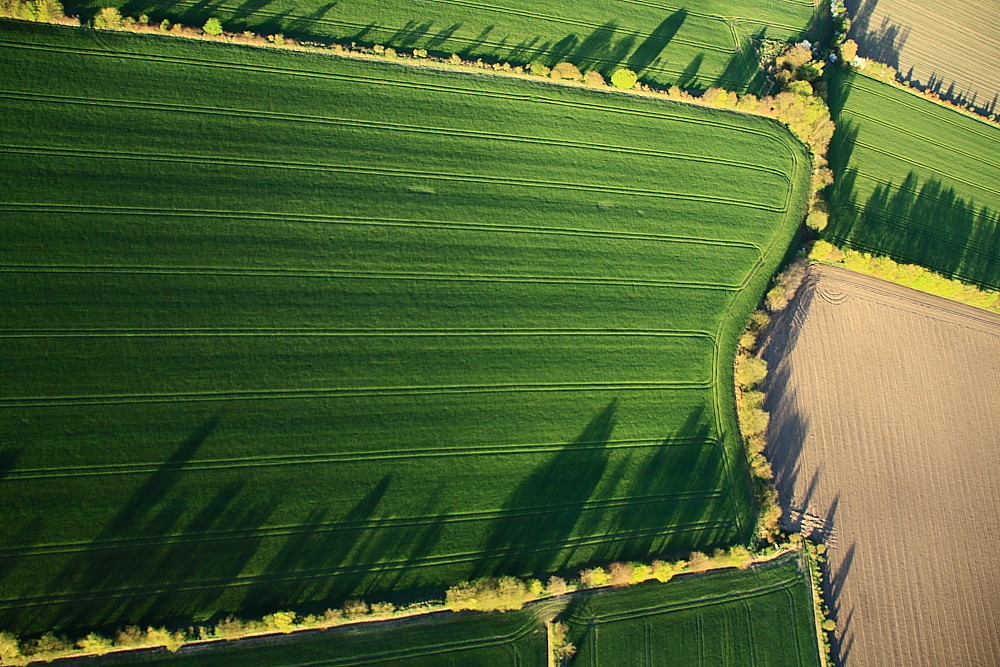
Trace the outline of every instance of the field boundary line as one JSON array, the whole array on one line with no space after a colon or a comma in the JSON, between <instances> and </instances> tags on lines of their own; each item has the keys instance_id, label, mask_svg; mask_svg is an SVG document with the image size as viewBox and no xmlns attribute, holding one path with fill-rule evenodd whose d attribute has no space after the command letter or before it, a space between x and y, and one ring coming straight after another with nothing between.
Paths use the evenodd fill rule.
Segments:
<instances>
[{"instance_id":1,"label":"field boundary line","mask_svg":"<svg viewBox=\"0 0 1000 667\"><path fill-rule=\"evenodd\" d=\"M543 104L595 111L604 114L621 114L704 126L763 137L780 145L786 150L793 163L797 161L795 144L787 132L779 133L777 125L773 126L774 132L681 114L673 114L658 110L642 109L566 100L534 94L505 93L498 90L490 91L462 87L384 79L375 79L337 73L312 70L283 68L161 55L151 55L131 52L64 47L42 44L28 44L0 39L0 44L9 48L63 53L69 55L138 60L159 63L166 63L196 67L214 68L306 78L339 80L369 87L374 85L406 88L452 94L500 99L533 104ZM587 92L617 96L613 101L624 101L615 91L591 89ZM546 82L527 79L516 79L541 84ZM440 70L452 74L459 74L451 70Z\"/></svg>"},{"instance_id":2,"label":"field boundary line","mask_svg":"<svg viewBox=\"0 0 1000 667\"><path fill-rule=\"evenodd\" d=\"M112 215L139 215L153 217L179 217L248 220L275 222L294 222L388 227L392 226L421 228L450 229L503 233L576 236L655 242L702 245L749 249L761 253L760 245L749 241L720 239L702 237L594 229L520 225L505 225L460 221L362 217L256 211L193 209L161 209L108 205L72 205L6 202L0 204L0 211L25 212L71 215L89 214Z\"/></svg>"},{"instance_id":3,"label":"field boundary line","mask_svg":"<svg viewBox=\"0 0 1000 667\"><path fill-rule=\"evenodd\" d=\"M366 329L255 328L155 328L137 329L36 329L0 330L0 338L161 337L257 337L485 337L534 337L557 336L704 338L714 342L714 336L709 332L689 330L569 329L409 329L402 328Z\"/></svg>"},{"instance_id":4,"label":"field boundary line","mask_svg":"<svg viewBox=\"0 0 1000 667\"><path fill-rule=\"evenodd\" d=\"M361 451L337 453L259 456L248 458L199 459L183 465L169 466L154 462L44 468L19 468L6 472L0 483L25 479L101 476L107 475L148 474L160 472L200 471L204 470L335 463L353 463L374 460L404 460L412 458L439 458L481 455L524 455L565 451L570 446L565 443L513 443L502 445L492 445ZM632 439L595 442L571 443L574 451L608 450L659 447L704 446L716 444L715 440L706 438L683 438L673 439L655 438L651 439Z\"/></svg>"},{"instance_id":5,"label":"field boundary line","mask_svg":"<svg viewBox=\"0 0 1000 667\"><path fill-rule=\"evenodd\" d=\"M18 598L0 599L0 609L13 609L104 600L114 600L155 595L184 593L219 588L231 588L256 585L298 582L346 574L368 573L377 568L381 572L448 565L558 550L570 547L588 546L624 540L661 536L670 536L719 528L731 525L728 519L677 524L668 528L661 527L585 536L546 543L536 543L525 549L518 545L489 552L469 552L395 561L355 564L351 566L268 574L240 576L231 579L188 582L171 586L151 586Z\"/></svg>"},{"instance_id":6,"label":"field boundary line","mask_svg":"<svg viewBox=\"0 0 1000 667\"><path fill-rule=\"evenodd\" d=\"M300 524L275 526L253 529L172 535L86 542L51 543L0 551L0 558L19 558L136 549L191 543L224 542L352 531L394 530L418 527L503 520L509 518L532 517L569 512L587 512L643 505L683 503L690 501L710 500L721 497L722 490L604 499L557 505L534 506L510 510L485 510L421 516L395 517L348 522L329 522L317 525Z\"/></svg>"},{"instance_id":7,"label":"field boundary line","mask_svg":"<svg viewBox=\"0 0 1000 667\"><path fill-rule=\"evenodd\" d=\"M566 190L702 202L774 212L784 212L785 208L754 202L699 194L638 189L606 185L482 175L472 173L420 172L398 168L326 163L286 162L245 158L202 155L177 155L118 151L73 149L61 147L0 145L0 152L17 155L48 156L78 159L105 159L186 164L194 164L207 167L218 166L252 169L281 169L293 171L304 171L458 182L472 186L484 184L500 186Z\"/></svg>"},{"instance_id":8,"label":"field boundary line","mask_svg":"<svg viewBox=\"0 0 1000 667\"><path fill-rule=\"evenodd\" d=\"M51 407L70 405L92 405L182 402L203 402L237 400L290 399L313 398L341 398L487 393L526 393L552 391L569 392L603 390L648 390L653 391L707 389L711 387L712 382L698 381L675 381L671 382L572 383L492 385L445 385L437 386L332 388L269 390L238 390L226 392L193 392L44 397L0 398L0 408Z\"/></svg>"},{"instance_id":9,"label":"field boundary line","mask_svg":"<svg viewBox=\"0 0 1000 667\"><path fill-rule=\"evenodd\" d=\"M371 271L266 268L252 269L229 267L182 267L83 265L10 265L0 266L0 273L60 274L65 273L88 274L148 275L221 276L360 279L369 280L409 280L422 281L516 283L577 285L627 286L715 290L720 291L737 291L742 285L719 284L682 281L618 278L614 277L552 276L422 273Z\"/></svg>"},{"instance_id":10,"label":"field boundary line","mask_svg":"<svg viewBox=\"0 0 1000 667\"><path fill-rule=\"evenodd\" d=\"M321 124L352 128L418 133L529 144L616 153L624 155L651 157L715 165L722 165L736 169L767 173L779 177L787 183L790 179L784 171L762 165L721 158L650 149L580 141L498 133L466 129L416 125L336 117L316 116L258 110L186 105L167 103L49 95L0 91L0 98L19 100L145 110L164 111L243 118L249 117L267 120Z\"/></svg>"}]
</instances>

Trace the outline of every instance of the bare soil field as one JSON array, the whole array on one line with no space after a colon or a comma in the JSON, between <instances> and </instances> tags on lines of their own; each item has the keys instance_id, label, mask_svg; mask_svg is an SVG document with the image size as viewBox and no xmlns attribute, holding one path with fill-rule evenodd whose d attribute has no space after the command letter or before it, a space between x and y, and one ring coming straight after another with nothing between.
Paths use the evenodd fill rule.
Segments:
<instances>
[{"instance_id":1,"label":"bare soil field","mask_svg":"<svg viewBox=\"0 0 1000 667\"><path fill-rule=\"evenodd\" d=\"M1000 91L1000 24L997 20L997 4L995 0L957 0L945 3L930 3L923 0L855 0L846 3L854 21L849 35L859 44L859 55L892 65L907 79L957 101L972 102L981 112L996 113Z\"/></svg>"},{"instance_id":2,"label":"bare soil field","mask_svg":"<svg viewBox=\"0 0 1000 667\"><path fill-rule=\"evenodd\" d=\"M830 549L827 597L838 623L836 647L840 664L860 667L890 665L1000 666L1000 462L1000 316L834 267L814 265L799 293L762 341L762 353L769 363L767 410L771 411L770 452L788 527L824 537Z\"/></svg>"}]
</instances>

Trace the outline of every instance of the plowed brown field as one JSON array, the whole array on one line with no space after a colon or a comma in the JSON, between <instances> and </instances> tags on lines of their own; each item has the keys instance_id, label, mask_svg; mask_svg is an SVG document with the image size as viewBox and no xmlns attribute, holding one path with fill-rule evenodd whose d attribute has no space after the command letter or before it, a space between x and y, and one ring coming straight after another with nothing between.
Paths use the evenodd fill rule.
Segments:
<instances>
[{"instance_id":1,"label":"plowed brown field","mask_svg":"<svg viewBox=\"0 0 1000 667\"><path fill-rule=\"evenodd\" d=\"M997 0L956 0L944 3L935 3L922 0L855 0L847 3L855 19L849 35L859 43L859 54L897 67L902 75L925 86L929 85L938 92L970 102L988 113L997 112L1000 89L1000 23L997 19Z\"/></svg>"},{"instance_id":2,"label":"plowed brown field","mask_svg":"<svg viewBox=\"0 0 1000 667\"><path fill-rule=\"evenodd\" d=\"M841 664L862 667L875 665L980 666L1000 665L1000 470L1000 317L841 269L814 265L799 295L778 319L761 347L771 369L767 382L770 451L789 527L822 535L829 546L831 579L826 592L838 622L837 643Z\"/></svg>"}]
</instances>

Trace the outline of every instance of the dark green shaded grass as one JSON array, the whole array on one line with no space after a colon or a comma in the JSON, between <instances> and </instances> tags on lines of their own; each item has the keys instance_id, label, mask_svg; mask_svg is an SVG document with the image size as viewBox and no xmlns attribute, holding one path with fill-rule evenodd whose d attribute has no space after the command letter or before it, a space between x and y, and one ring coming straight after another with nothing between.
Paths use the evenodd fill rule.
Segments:
<instances>
[{"instance_id":1,"label":"dark green shaded grass","mask_svg":"<svg viewBox=\"0 0 1000 667\"><path fill-rule=\"evenodd\" d=\"M586 597L581 604L572 606L569 619L570 639L579 649L570 665L630 665L645 664L668 665L820 665L808 574L799 565L797 559L784 559L780 564L767 564L744 571L733 570L674 581L667 584L644 584L627 590L608 592Z\"/></svg>"},{"instance_id":2,"label":"dark green shaded grass","mask_svg":"<svg viewBox=\"0 0 1000 667\"><path fill-rule=\"evenodd\" d=\"M403 49L424 48L441 55L457 53L466 58L552 65L565 60L609 77L617 67L630 67L651 83L695 86L721 85L736 90L759 90L763 84L751 46L752 35L795 41L807 36L814 11L812 3L795 0L738 2L728 0L700 3L696 8L659 1L577 2L558 0L538 5L516 0L406 2L402 1L348 0L335 3L276 1L245 3L227 1L209 2L146 0L110 1L76 3L85 16L110 3L129 15L147 14L157 20L164 18L199 27L211 16L219 17L228 31L249 30L264 34L280 32L302 38L385 45Z\"/></svg>"},{"instance_id":3,"label":"dark green shaded grass","mask_svg":"<svg viewBox=\"0 0 1000 667\"><path fill-rule=\"evenodd\" d=\"M348 597L386 598L414 588L433 593L458 580L493 574L540 574L614 560L711 548L745 539L752 526L752 503L735 431L729 373L736 337L800 219L808 161L803 148L771 121L628 96L406 67L159 38L5 23L0 49L5 69L0 218L4 231L1 343L9 372L0 401L0 500L7 511L0 538L0 626L24 633L158 623L334 604Z\"/></svg>"},{"instance_id":4,"label":"dark green shaded grass","mask_svg":"<svg viewBox=\"0 0 1000 667\"><path fill-rule=\"evenodd\" d=\"M838 127L831 151L831 161L838 175L832 195L833 213L827 234L832 240L878 255L887 255L900 262L922 265L945 275L993 289L1000 288L1000 166L1000 130L995 125L982 122L882 82L860 75L838 73L834 80L834 106Z\"/></svg>"}]
</instances>

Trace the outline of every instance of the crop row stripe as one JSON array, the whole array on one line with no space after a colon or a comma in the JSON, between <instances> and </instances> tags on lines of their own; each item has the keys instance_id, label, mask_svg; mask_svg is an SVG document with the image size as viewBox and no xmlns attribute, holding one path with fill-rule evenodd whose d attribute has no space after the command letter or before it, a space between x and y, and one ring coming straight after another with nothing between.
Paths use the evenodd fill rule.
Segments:
<instances>
[{"instance_id":1,"label":"crop row stripe","mask_svg":"<svg viewBox=\"0 0 1000 667\"><path fill-rule=\"evenodd\" d=\"M0 91L0 98L30 101L130 109L159 111L269 120L318 124L357 128L491 140L503 142L521 143L633 155L725 166L737 169L766 173L779 177L787 183L790 179L784 171L770 167L729 159L642 148L568 140L453 128L414 125L357 119L272 112L257 110L126 100L114 100Z\"/></svg>"},{"instance_id":2,"label":"crop row stripe","mask_svg":"<svg viewBox=\"0 0 1000 667\"><path fill-rule=\"evenodd\" d=\"M1000 197L1000 189L996 189L984 184L978 183L915 160L909 157L905 157L888 150L860 141L856 141L854 146L859 146L870 151L910 165L914 165L942 176L946 179L962 183L971 187L977 188Z\"/></svg>"},{"instance_id":3,"label":"crop row stripe","mask_svg":"<svg viewBox=\"0 0 1000 667\"><path fill-rule=\"evenodd\" d=\"M929 111L937 110L942 113L931 116L936 120L953 126L978 136L990 142L1000 143L1000 133L986 121L967 116L955 110L927 99L921 95L914 92L906 92L866 74L856 72L854 75L870 85L862 86L863 93L879 98L891 104L896 104L918 112L923 115L927 116ZM884 89L891 90L899 94L894 96L883 91ZM854 112L848 108L843 111L849 114ZM983 133L978 129L988 129ZM884 109L886 105L880 105Z\"/></svg>"},{"instance_id":4,"label":"crop row stripe","mask_svg":"<svg viewBox=\"0 0 1000 667\"><path fill-rule=\"evenodd\" d=\"M550 383L495 385L461 385L334 388L268 390L237 390L225 392L199 392L130 394L8 398L0 399L0 408L52 407L67 405L136 404L149 403L233 401L287 399L343 398L394 396L413 396L488 393L577 392L612 390L629 391L633 390L662 391L704 389L713 386L711 381L669 382L577 383Z\"/></svg>"},{"instance_id":5,"label":"crop row stripe","mask_svg":"<svg viewBox=\"0 0 1000 667\"><path fill-rule=\"evenodd\" d=\"M584 617L571 617L568 621L580 625L597 625L637 619L696 608L739 602L749 599L767 596L790 589L802 582L795 576L791 578L749 590L701 597L696 599L668 603L645 608Z\"/></svg>"},{"instance_id":6,"label":"crop row stripe","mask_svg":"<svg viewBox=\"0 0 1000 667\"><path fill-rule=\"evenodd\" d=\"M886 121L863 113L855 109L846 110L846 113L853 118L861 118L867 122L885 127L894 131L919 140L929 145L934 145L939 143L938 139L929 137L925 135L910 130L899 124ZM949 145L944 147L950 152L958 154L981 163L989 167L995 168L1000 167L998 163L990 160L980 155L958 149Z\"/></svg>"},{"instance_id":7,"label":"crop row stripe","mask_svg":"<svg viewBox=\"0 0 1000 667\"><path fill-rule=\"evenodd\" d=\"M264 160L206 155L178 155L38 146L20 146L0 145L0 152L28 156L56 156L65 158L154 162L261 169L275 169L389 177L396 178L459 182L469 185L486 185L581 191L674 200L693 201L783 213L787 204L780 206L709 195L651 190L587 183L581 183L510 177L491 176L469 173L430 172L386 167Z\"/></svg>"},{"instance_id":8,"label":"crop row stripe","mask_svg":"<svg viewBox=\"0 0 1000 667\"><path fill-rule=\"evenodd\" d=\"M95 205L66 205L42 203L8 203L0 203L0 211L43 213L59 215L76 214L157 216L164 217L214 218L218 219L375 226L393 226L524 234L560 235L699 245L748 249L761 253L759 245L748 241L613 230L500 224L437 220L390 218L379 218L272 212L198 209L159 209L125 206Z\"/></svg>"},{"instance_id":9,"label":"crop row stripe","mask_svg":"<svg viewBox=\"0 0 1000 667\"><path fill-rule=\"evenodd\" d=\"M113 51L24 43L0 39L0 46L17 49L57 52L73 55L135 60L159 63L167 63L196 67L226 69L255 73L276 74L280 76L336 80L369 86L379 86L405 88L471 97L480 97L589 110L607 114L618 114L697 125L764 137L772 141L778 141L795 164L799 161L796 144L788 135L751 128L743 124L732 124L713 119L698 118L685 114L673 114L661 111L620 107L602 104L573 101L538 95L479 90L463 87L382 79L322 71L285 68L160 55L150 55L117 50ZM623 100L617 92L594 89L590 92L604 94L612 97L611 101Z\"/></svg>"},{"instance_id":10,"label":"crop row stripe","mask_svg":"<svg viewBox=\"0 0 1000 667\"><path fill-rule=\"evenodd\" d=\"M9 471L0 479L0 483L28 480L104 476L205 471L225 469L272 467L292 465L319 465L353 463L375 460L400 460L473 456L514 456L567 451L571 447L564 443L534 444L515 444L427 448L339 453L266 456L249 458L201 459L182 465L173 466L151 463L115 464L50 468L26 468ZM717 445L716 441L703 438L691 439L643 439L621 440L593 443L572 443L572 451L596 451L623 449Z\"/></svg>"},{"instance_id":11,"label":"crop row stripe","mask_svg":"<svg viewBox=\"0 0 1000 667\"><path fill-rule=\"evenodd\" d=\"M462 328L450 329L418 329L396 328L373 329L275 328L118 328L108 329L0 329L0 338L167 337L373 337L541 337L564 336L597 337L632 337L703 338L714 344L714 337L710 332L691 330L601 329L525 329L521 328L487 329Z\"/></svg>"},{"instance_id":12,"label":"crop row stripe","mask_svg":"<svg viewBox=\"0 0 1000 667\"><path fill-rule=\"evenodd\" d=\"M757 19L753 19L742 17L700 13L693 11L686 10L689 15L716 19L725 21L734 20L741 20L752 21L774 27L783 28L794 30L801 31L801 28L795 26ZM682 7L679 7L649 0L618 0L619 2L661 10L673 12L679 11ZM801 6L810 7L814 6L813 0L780 0L780 1Z\"/></svg>"},{"instance_id":13,"label":"crop row stripe","mask_svg":"<svg viewBox=\"0 0 1000 667\"><path fill-rule=\"evenodd\" d=\"M544 543L534 543L526 548L518 545L486 552L476 551L395 561L356 564L348 567L337 567L273 574L238 576L233 578L168 585L156 585L74 593L4 599L0 601L0 609L15 609L91 601L110 600L158 595L195 592L222 587L234 587L304 581L349 574L362 574L377 570L381 572L450 565L515 556L643 538L677 535L721 528L731 524L727 521L714 520L679 524L666 529L662 527L585 536Z\"/></svg>"},{"instance_id":14,"label":"crop row stripe","mask_svg":"<svg viewBox=\"0 0 1000 667\"><path fill-rule=\"evenodd\" d=\"M549 276L470 274L420 273L372 271L292 269L272 268L250 269L231 267L188 267L69 265L0 265L0 273L26 273L49 274L72 273L134 275L232 276L377 280L514 283L580 285L594 285L696 289L727 291L739 289L740 285L663 280L635 279L620 277Z\"/></svg>"},{"instance_id":15,"label":"crop row stripe","mask_svg":"<svg viewBox=\"0 0 1000 667\"><path fill-rule=\"evenodd\" d=\"M511 510L489 510L458 513L379 519L350 522L333 522L317 525L300 525L276 526L235 531L225 531L89 542L46 544L0 551L0 558L16 558L133 549L192 543L217 542L368 530L394 529L534 517L573 511L585 511L610 510L643 505L711 500L721 497L725 491L718 489L709 491L631 497L519 508Z\"/></svg>"}]
</instances>

